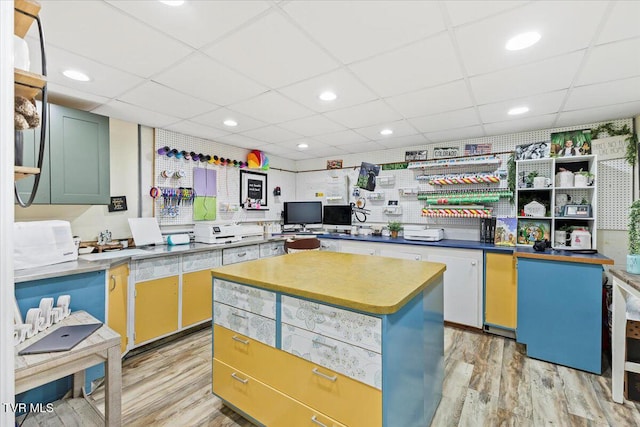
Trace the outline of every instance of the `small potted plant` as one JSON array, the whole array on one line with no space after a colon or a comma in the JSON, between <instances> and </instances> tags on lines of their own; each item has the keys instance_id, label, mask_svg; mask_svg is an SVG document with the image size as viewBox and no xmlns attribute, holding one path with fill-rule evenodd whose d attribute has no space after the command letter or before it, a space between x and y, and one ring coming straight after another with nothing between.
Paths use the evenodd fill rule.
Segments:
<instances>
[{"instance_id":1,"label":"small potted plant","mask_svg":"<svg viewBox=\"0 0 640 427\"><path fill-rule=\"evenodd\" d=\"M634 274L640 274L640 200L637 200L632 203L629 215L628 238L629 239L628 244L629 253L627 256L627 266L626 268L627 272Z\"/></svg>"},{"instance_id":2,"label":"small potted plant","mask_svg":"<svg viewBox=\"0 0 640 427\"><path fill-rule=\"evenodd\" d=\"M581 169L579 171L575 172L574 183L575 187L585 187L589 186L593 184L594 174L588 171L585 171Z\"/></svg>"},{"instance_id":3,"label":"small potted plant","mask_svg":"<svg viewBox=\"0 0 640 427\"><path fill-rule=\"evenodd\" d=\"M390 232L392 238L397 238L398 236L398 232L403 228L400 222L398 221L391 221L387 223L387 228Z\"/></svg>"}]
</instances>

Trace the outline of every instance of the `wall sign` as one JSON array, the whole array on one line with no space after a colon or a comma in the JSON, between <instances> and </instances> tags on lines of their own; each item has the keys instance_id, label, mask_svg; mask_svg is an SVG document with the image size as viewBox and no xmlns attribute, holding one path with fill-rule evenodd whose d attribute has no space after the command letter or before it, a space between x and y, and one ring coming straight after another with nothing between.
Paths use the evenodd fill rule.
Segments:
<instances>
[{"instance_id":1,"label":"wall sign","mask_svg":"<svg viewBox=\"0 0 640 427\"><path fill-rule=\"evenodd\" d=\"M455 157L459 156L459 147L435 147L433 157L436 158L444 158Z\"/></svg>"},{"instance_id":2,"label":"wall sign","mask_svg":"<svg viewBox=\"0 0 640 427\"><path fill-rule=\"evenodd\" d=\"M267 174L242 170L240 172L240 205L247 209L251 209L255 210L260 209L266 209L267 205Z\"/></svg>"},{"instance_id":3,"label":"wall sign","mask_svg":"<svg viewBox=\"0 0 640 427\"><path fill-rule=\"evenodd\" d=\"M414 161L427 160L427 150L417 150L415 151L406 151L405 154L405 161L409 162L410 161Z\"/></svg>"},{"instance_id":4,"label":"wall sign","mask_svg":"<svg viewBox=\"0 0 640 427\"><path fill-rule=\"evenodd\" d=\"M598 161L622 158L625 158L627 143L625 139L630 135L617 135L615 136L591 140L591 145L592 153L597 155Z\"/></svg>"},{"instance_id":5,"label":"wall sign","mask_svg":"<svg viewBox=\"0 0 640 427\"><path fill-rule=\"evenodd\" d=\"M110 197L110 203L108 206L108 211L111 212L123 211L127 211L127 207L126 196L114 196Z\"/></svg>"}]
</instances>

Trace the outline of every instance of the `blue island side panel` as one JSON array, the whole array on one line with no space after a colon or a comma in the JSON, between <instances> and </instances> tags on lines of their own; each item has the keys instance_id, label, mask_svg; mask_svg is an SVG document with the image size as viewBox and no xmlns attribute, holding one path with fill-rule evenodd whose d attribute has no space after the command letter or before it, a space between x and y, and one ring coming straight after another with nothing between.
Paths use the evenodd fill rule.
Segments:
<instances>
[{"instance_id":1,"label":"blue island side panel","mask_svg":"<svg viewBox=\"0 0 640 427\"><path fill-rule=\"evenodd\" d=\"M517 341L527 345L527 356L599 374L602 370L601 342L602 314L602 266L598 264L574 263L518 258L518 323L516 331Z\"/></svg>"},{"instance_id":2,"label":"blue island side panel","mask_svg":"<svg viewBox=\"0 0 640 427\"><path fill-rule=\"evenodd\" d=\"M443 281L442 276L437 281L415 297L398 312L383 317L383 341L382 345L383 359L383 426L423 427L429 425L441 399L444 374L444 330L443 307Z\"/></svg>"},{"instance_id":3,"label":"blue island side panel","mask_svg":"<svg viewBox=\"0 0 640 427\"><path fill-rule=\"evenodd\" d=\"M42 298L53 297L55 306L60 295L71 295L71 311L86 311L100 321L105 322L105 270L87 273L18 283L15 284L15 295L24 321L28 309L38 307ZM59 399L72 388L72 376L64 378L16 395L16 402L33 403L48 403ZM86 370L86 389L90 391L91 381L104 376L104 364L100 364Z\"/></svg>"}]
</instances>

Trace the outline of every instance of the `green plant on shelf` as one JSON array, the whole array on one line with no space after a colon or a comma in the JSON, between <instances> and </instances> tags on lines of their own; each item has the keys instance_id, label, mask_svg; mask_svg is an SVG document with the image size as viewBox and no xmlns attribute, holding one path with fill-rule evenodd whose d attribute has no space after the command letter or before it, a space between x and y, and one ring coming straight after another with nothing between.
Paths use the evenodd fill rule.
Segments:
<instances>
[{"instance_id":1,"label":"green plant on shelf","mask_svg":"<svg viewBox=\"0 0 640 427\"><path fill-rule=\"evenodd\" d=\"M527 185L527 187L531 187L533 186L534 178L538 177L539 175L538 171L533 171L529 173L528 173L526 177L525 182Z\"/></svg>"},{"instance_id":2,"label":"green plant on shelf","mask_svg":"<svg viewBox=\"0 0 640 427\"><path fill-rule=\"evenodd\" d=\"M388 230L392 232L399 232L403 228L401 223L398 221L389 221L387 225Z\"/></svg>"},{"instance_id":3,"label":"green plant on shelf","mask_svg":"<svg viewBox=\"0 0 640 427\"><path fill-rule=\"evenodd\" d=\"M629 216L628 233L629 240L628 244L629 254L632 255L640 255L640 200L637 200L632 203L630 210Z\"/></svg>"}]
</instances>

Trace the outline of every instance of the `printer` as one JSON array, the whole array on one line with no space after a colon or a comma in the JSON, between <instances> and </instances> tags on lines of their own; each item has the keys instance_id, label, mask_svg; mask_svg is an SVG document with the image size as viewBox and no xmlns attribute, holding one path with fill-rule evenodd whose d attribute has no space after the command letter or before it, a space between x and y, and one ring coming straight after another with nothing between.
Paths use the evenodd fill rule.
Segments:
<instances>
[{"instance_id":1,"label":"printer","mask_svg":"<svg viewBox=\"0 0 640 427\"><path fill-rule=\"evenodd\" d=\"M210 244L222 244L240 241L242 237L240 234L239 226L233 225L214 224L209 222L199 222L194 225L193 233L195 242Z\"/></svg>"},{"instance_id":2,"label":"printer","mask_svg":"<svg viewBox=\"0 0 640 427\"><path fill-rule=\"evenodd\" d=\"M18 270L77 260L78 254L76 246L73 240L70 223L67 221L55 220L48 221L14 222L14 269Z\"/></svg>"},{"instance_id":3,"label":"printer","mask_svg":"<svg viewBox=\"0 0 640 427\"><path fill-rule=\"evenodd\" d=\"M403 235L405 240L433 241L431 242L443 240L444 236L444 230L441 228L427 228L420 226L405 226Z\"/></svg>"}]
</instances>

